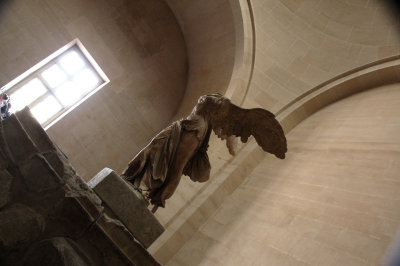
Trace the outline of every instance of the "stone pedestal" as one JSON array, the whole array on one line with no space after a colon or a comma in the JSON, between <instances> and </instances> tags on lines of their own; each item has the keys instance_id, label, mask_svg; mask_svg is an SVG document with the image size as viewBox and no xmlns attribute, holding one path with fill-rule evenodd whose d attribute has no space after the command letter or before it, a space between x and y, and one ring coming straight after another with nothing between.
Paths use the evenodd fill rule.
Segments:
<instances>
[{"instance_id":1,"label":"stone pedestal","mask_svg":"<svg viewBox=\"0 0 400 266\"><path fill-rule=\"evenodd\" d=\"M77 174L64 155L54 144L40 125L31 115L28 108L15 114L0 123L0 265L114 265L159 265L143 246L135 238L129 229L110 211L108 206Z\"/></svg>"},{"instance_id":2,"label":"stone pedestal","mask_svg":"<svg viewBox=\"0 0 400 266\"><path fill-rule=\"evenodd\" d=\"M146 248L150 246L164 231L163 227L148 209L147 206L140 193L134 190L131 185L130 185L111 169L105 168L88 182L89 187L93 189L121 222L130 230L135 238Z\"/></svg>"}]
</instances>

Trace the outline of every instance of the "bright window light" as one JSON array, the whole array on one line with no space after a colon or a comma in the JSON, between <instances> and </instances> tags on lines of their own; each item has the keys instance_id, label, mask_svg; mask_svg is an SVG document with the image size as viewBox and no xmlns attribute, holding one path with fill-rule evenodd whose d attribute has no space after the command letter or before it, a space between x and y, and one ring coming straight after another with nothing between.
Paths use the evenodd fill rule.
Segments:
<instances>
[{"instance_id":1,"label":"bright window light","mask_svg":"<svg viewBox=\"0 0 400 266\"><path fill-rule=\"evenodd\" d=\"M67 81L69 82L64 83L60 86L54 91L56 96L61 102L62 104L66 106L70 106L79 101L82 95L82 93L79 89L77 85L76 86L73 82Z\"/></svg>"},{"instance_id":2,"label":"bright window light","mask_svg":"<svg viewBox=\"0 0 400 266\"><path fill-rule=\"evenodd\" d=\"M47 91L46 87L43 84L39 79L35 78L34 79L30 81L19 89L11 94L10 97L12 100L12 104L11 111L14 112L22 109L27 105L31 103L41 96L45 94Z\"/></svg>"},{"instance_id":3,"label":"bright window light","mask_svg":"<svg viewBox=\"0 0 400 266\"><path fill-rule=\"evenodd\" d=\"M36 105L31 108L32 113L38 121L40 123L46 122L47 120L53 116L59 111L63 108L53 96L47 96L47 97Z\"/></svg>"},{"instance_id":4,"label":"bright window light","mask_svg":"<svg viewBox=\"0 0 400 266\"><path fill-rule=\"evenodd\" d=\"M60 67L58 65L54 65L42 72L42 74L41 74L44 79L49 85L51 88L55 88L63 83L67 78L67 76L64 71L62 71Z\"/></svg>"},{"instance_id":5,"label":"bright window light","mask_svg":"<svg viewBox=\"0 0 400 266\"><path fill-rule=\"evenodd\" d=\"M81 90L84 92L86 92L90 90L94 87L97 86L100 80L99 79L94 73L93 71L87 68L85 68L74 77L73 81L79 88Z\"/></svg>"},{"instance_id":6,"label":"bright window light","mask_svg":"<svg viewBox=\"0 0 400 266\"><path fill-rule=\"evenodd\" d=\"M62 56L59 62L59 63L63 70L69 74L70 75L72 75L83 68L85 65L85 63L81 56L75 51L71 51Z\"/></svg>"},{"instance_id":7,"label":"bright window light","mask_svg":"<svg viewBox=\"0 0 400 266\"><path fill-rule=\"evenodd\" d=\"M30 108L32 113L36 118L46 129L49 127L89 97L109 81L103 72L86 50L80 42L76 39L23 74L0 89L10 96L11 106L10 112L14 112L23 109L26 105Z\"/></svg>"}]
</instances>

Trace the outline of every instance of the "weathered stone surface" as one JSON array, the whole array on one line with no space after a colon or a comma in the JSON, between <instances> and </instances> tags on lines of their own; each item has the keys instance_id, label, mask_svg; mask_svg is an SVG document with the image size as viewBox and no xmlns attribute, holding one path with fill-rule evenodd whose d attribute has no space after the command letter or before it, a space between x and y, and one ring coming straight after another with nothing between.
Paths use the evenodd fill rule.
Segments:
<instances>
[{"instance_id":1,"label":"weathered stone surface","mask_svg":"<svg viewBox=\"0 0 400 266\"><path fill-rule=\"evenodd\" d=\"M4 169L7 168L10 162L9 154L7 144L6 146L5 140L3 136L3 125L0 120L0 169Z\"/></svg>"},{"instance_id":2,"label":"weathered stone surface","mask_svg":"<svg viewBox=\"0 0 400 266\"><path fill-rule=\"evenodd\" d=\"M98 195L79 177L65 155L54 145L40 126L31 116L28 109L0 122L0 265L8 266L23 265L138 265L158 265L157 263L126 227L102 201ZM108 217L105 213L105 207L112 218Z\"/></svg>"},{"instance_id":3,"label":"weathered stone surface","mask_svg":"<svg viewBox=\"0 0 400 266\"><path fill-rule=\"evenodd\" d=\"M11 115L10 117L2 121L4 138L7 148L10 152L14 162L19 163L29 158L34 154L38 152L37 148L35 146L30 138L25 131L15 115Z\"/></svg>"},{"instance_id":4,"label":"weathered stone surface","mask_svg":"<svg viewBox=\"0 0 400 266\"><path fill-rule=\"evenodd\" d=\"M80 192L74 191L69 191L67 194L68 198L72 196L79 201L80 204L88 213L90 215L93 217L98 217L98 214L103 211L102 201L101 200L93 191L89 190L87 191L78 191Z\"/></svg>"},{"instance_id":5,"label":"weathered stone surface","mask_svg":"<svg viewBox=\"0 0 400 266\"><path fill-rule=\"evenodd\" d=\"M93 206L92 212L90 214L82 203L80 198L67 196L63 199L56 205L50 210L46 218L48 222L48 226L45 233L48 235L67 235L74 238L79 237L100 217L102 210L101 206L97 205L97 209ZM95 205L93 203L90 204ZM96 212L94 210L98 210Z\"/></svg>"},{"instance_id":6,"label":"weathered stone surface","mask_svg":"<svg viewBox=\"0 0 400 266\"><path fill-rule=\"evenodd\" d=\"M86 230L84 234L75 240L77 244L85 254L90 254L90 258L92 259L93 263L92 265L102 265L106 266L111 265L132 265L132 262L128 259L126 255L122 253L118 246L112 241L107 232L96 223L94 223L91 227Z\"/></svg>"},{"instance_id":7,"label":"weathered stone surface","mask_svg":"<svg viewBox=\"0 0 400 266\"><path fill-rule=\"evenodd\" d=\"M20 168L22 174L25 182L29 190L35 192L42 192L58 188L62 182L62 181L57 174L43 157L39 155L34 155L30 160L25 162Z\"/></svg>"},{"instance_id":8,"label":"weathered stone surface","mask_svg":"<svg viewBox=\"0 0 400 266\"><path fill-rule=\"evenodd\" d=\"M39 242L30 247L23 259L23 266L35 266L39 265L44 266L52 266L56 265L63 266L80 266L93 265L90 260L79 248L71 239L67 239L62 237L54 237L56 238L47 239Z\"/></svg>"},{"instance_id":9,"label":"weathered stone surface","mask_svg":"<svg viewBox=\"0 0 400 266\"><path fill-rule=\"evenodd\" d=\"M144 247L148 247L163 233L164 229L162 226L154 216L148 209L144 201L140 197L136 191L117 174L113 170L106 168L100 172L91 180L88 183L115 214L127 227L131 231L134 236Z\"/></svg>"},{"instance_id":10,"label":"weathered stone surface","mask_svg":"<svg viewBox=\"0 0 400 266\"><path fill-rule=\"evenodd\" d=\"M1 170L0 168L0 208L4 206L8 202L9 198L10 190L13 178L14 177L10 175L7 170Z\"/></svg>"},{"instance_id":11,"label":"weathered stone surface","mask_svg":"<svg viewBox=\"0 0 400 266\"><path fill-rule=\"evenodd\" d=\"M58 151L51 151L44 154L47 161L62 179L65 183L68 188L66 194L67 197L72 197L76 198L86 211L93 217L98 217L100 212L103 210L102 203L101 199L88 186L82 179L77 176L75 170L68 161L66 157L62 153Z\"/></svg>"},{"instance_id":12,"label":"weathered stone surface","mask_svg":"<svg viewBox=\"0 0 400 266\"><path fill-rule=\"evenodd\" d=\"M44 230L45 224L42 216L30 208L21 204L15 204L0 212L0 246L2 245L7 248L13 249L21 245L28 244L32 242L37 239Z\"/></svg>"},{"instance_id":13,"label":"weathered stone surface","mask_svg":"<svg viewBox=\"0 0 400 266\"><path fill-rule=\"evenodd\" d=\"M119 248L129 259L134 265L159 265L157 261L153 258L141 244L135 240L133 236L122 223L118 220L112 219L105 213L98 221L97 223L102 229Z\"/></svg>"},{"instance_id":14,"label":"weathered stone surface","mask_svg":"<svg viewBox=\"0 0 400 266\"><path fill-rule=\"evenodd\" d=\"M20 111L15 114L20 122L24 129L27 133L40 152L55 151L56 149L53 143L49 137L43 129L37 120L33 118L31 113L28 107L26 107Z\"/></svg>"},{"instance_id":15,"label":"weathered stone surface","mask_svg":"<svg viewBox=\"0 0 400 266\"><path fill-rule=\"evenodd\" d=\"M66 171L64 163L62 159L61 159L56 151L53 151L45 153L43 155L51 166L60 177L63 178L65 171Z\"/></svg>"},{"instance_id":16,"label":"weathered stone surface","mask_svg":"<svg viewBox=\"0 0 400 266\"><path fill-rule=\"evenodd\" d=\"M7 157L4 149L4 145L1 145L1 138L0 141L0 169L4 169L8 167L9 163L9 159Z\"/></svg>"}]
</instances>

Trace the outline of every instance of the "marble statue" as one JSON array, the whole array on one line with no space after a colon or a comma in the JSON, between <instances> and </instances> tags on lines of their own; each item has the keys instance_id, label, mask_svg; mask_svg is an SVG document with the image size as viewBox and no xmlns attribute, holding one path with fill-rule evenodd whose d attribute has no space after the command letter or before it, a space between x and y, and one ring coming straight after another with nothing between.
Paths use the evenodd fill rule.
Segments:
<instances>
[{"instance_id":1,"label":"marble statue","mask_svg":"<svg viewBox=\"0 0 400 266\"><path fill-rule=\"evenodd\" d=\"M282 127L271 112L260 108L244 109L234 104L227 98L219 94L200 96L197 104L187 118L173 123L153 138L149 144L134 157L122 174L123 178L132 183L134 188L143 194L145 200L153 205L152 211L155 212L159 206L165 207L165 201L173 195L180 181L182 174L189 176L192 181L204 182L209 179L211 168L207 153L209 139L212 130L220 138L226 141L230 154L235 155L235 137L240 137L242 142L247 142L248 138L253 135L257 143L265 151L273 154L280 159L284 159L287 148L286 139Z\"/></svg>"}]
</instances>

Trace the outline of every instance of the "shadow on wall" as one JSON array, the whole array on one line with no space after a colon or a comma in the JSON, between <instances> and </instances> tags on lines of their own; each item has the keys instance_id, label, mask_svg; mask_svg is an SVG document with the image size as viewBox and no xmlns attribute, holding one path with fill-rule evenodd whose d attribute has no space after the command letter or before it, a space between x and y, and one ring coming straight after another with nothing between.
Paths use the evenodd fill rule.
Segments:
<instances>
[{"instance_id":1,"label":"shadow on wall","mask_svg":"<svg viewBox=\"0 0 400 266\"><path fill-rule=\"evenodd\" d=\"M394 243L384 262L383 263L384 266L396 266L400 265L400 231L399 231L396 236Z\"/></svg>"},{"instance_id":2,"label":"shadow on wall","mask_svg":"<svg viewBox=\"0 0 400 266\"><path fill-rule=\"evenodd\" d=\"M391 13L391 14L395 19L398 25L398 34L400 34L400 1L396 0L385 0L385 1L387 4L388 9Z\"/></svg>"},{"instance_id":3,"label":"shadow on wall","mask_svg":"<svg viewBox=\"0 0 400 266\"><path fill-rule=\"evenodd\" d=\"M2 21L2 16L3 18L2 13L5 12L3 11L7 9L7 5L12 1L10 0L1 0L0 3L0 24Z\"/></svg>"}]
</instances>

